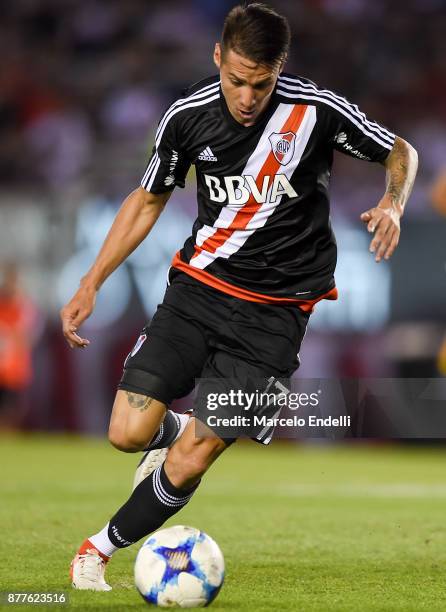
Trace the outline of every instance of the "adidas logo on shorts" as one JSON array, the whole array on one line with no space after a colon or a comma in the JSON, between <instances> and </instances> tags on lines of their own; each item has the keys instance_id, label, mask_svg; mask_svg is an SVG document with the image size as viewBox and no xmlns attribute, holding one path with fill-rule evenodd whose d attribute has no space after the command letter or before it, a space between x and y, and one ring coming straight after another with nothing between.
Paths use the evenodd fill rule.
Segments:
<instances>
[{"instance_id":1,"label":"adidas logo on shorts","mask_svg":"<svg viewBox=\"0 0 446 612\"><path fill-rule=\"evenodd\" d=\"M201 153L198 157L199 160L206 161L217 161L217 157L215 156L209 146L208 145Z\"/></svg>"}]
</instances>

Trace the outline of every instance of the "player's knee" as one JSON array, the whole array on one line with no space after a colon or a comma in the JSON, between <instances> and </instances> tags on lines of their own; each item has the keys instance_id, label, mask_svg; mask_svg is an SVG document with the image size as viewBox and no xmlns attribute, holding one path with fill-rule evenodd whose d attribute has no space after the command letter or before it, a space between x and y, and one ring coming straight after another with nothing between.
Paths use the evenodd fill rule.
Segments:
<instances>
[{"instance_id":1,"label":"player's knee","mask_svg":"<svg viewBox=\"0 0 446 612\"><path fill-rule=\"evenodd\" d=\"M108 434L108 438L111 445L118 450L125 452L130 452L128 448L126 439L122 434L114 429L110 428Z\"/></svg>"},{"instance_id":2,"label":"player's knee","mask_svg":"<svg viewBox=\"0 0 446 612\"><path fill-rule=\"evenodd\" d=\"M111 444L118 450L125 452L136 452L144 449L148 442L133 432L130 433L123 429L119 429L116 427L109 427L108 438Z\"/></svg>"}]
</instances>

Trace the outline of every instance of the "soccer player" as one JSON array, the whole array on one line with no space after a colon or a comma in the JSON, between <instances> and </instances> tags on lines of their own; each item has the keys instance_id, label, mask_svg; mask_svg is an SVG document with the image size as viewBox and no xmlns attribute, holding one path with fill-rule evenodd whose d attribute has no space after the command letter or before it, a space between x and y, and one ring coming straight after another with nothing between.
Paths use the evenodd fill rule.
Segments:
<instances>
[{"instance_id":1,"label":"soccer player","mask_svg":"<svg viewBox=\"0 0 446 612\"><path fill-rule=\"evenodd\" d=\"M183 187L190 165L196 166L198 215L184 247L174 255L164 299L125 362L110 421L109 438L114 447L126 452L146 451L137 472L133 493L102 530L85 540L71 564L72 585L78 589L110 590L104 579L105 564L117 550L129 546L161 526L190 500L206 471L233 440L195 436L194 418L175 414L167 408L172 400L189 394L197 378L236 379L242 386L247 379L290 376L299 366L298 354L312 308L321 299L337 299L333 274L336 262L336 243L330 226L328 189L334 149L362 160L381 163L386 169L386 190L378 204L360 215L372 237L370 248L378 262L391 256L399 241L401 217L416 174L417 154L409 144L366 116L346 99L303 78L283 72L291 38L287 19L260 2L232 8L225 21L221 41L215 45L214 59L220 73L193 85L166 110L159 123L153 152L139 187L125 199L99 254L71 301L61 311L64 335L71 347L86 348L89 342L78 334L79 326L93 311L96 294L103 282L148 235L176 186Z\"/></svg>"}]
</instances>

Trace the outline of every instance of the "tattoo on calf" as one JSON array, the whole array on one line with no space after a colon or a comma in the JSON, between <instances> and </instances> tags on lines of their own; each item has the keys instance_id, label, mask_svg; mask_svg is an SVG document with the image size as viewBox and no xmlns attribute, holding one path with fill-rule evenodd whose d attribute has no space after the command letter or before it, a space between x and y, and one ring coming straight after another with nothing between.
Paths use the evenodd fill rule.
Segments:
<instances>
[{"instance_id":1,"label":"tattoo on calf","mask_svg":"<svg viewBox=\"0 0 446 612\"><path fill-rule=\"evenodd\" d=\"M126 391L127 398L130 406L142 412L146 410L150 406L154 399L145 395L144 395Z\"/></svg>"}]
</instances>

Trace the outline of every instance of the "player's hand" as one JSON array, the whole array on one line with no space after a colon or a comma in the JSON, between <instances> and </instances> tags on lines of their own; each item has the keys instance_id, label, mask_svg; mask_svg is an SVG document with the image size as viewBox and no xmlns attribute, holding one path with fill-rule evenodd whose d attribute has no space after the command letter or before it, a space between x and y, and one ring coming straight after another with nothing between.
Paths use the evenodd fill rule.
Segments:
<instances>
[{"instance_id":1,"label":"player's hand","mask_svg":"<svg viewBox=\"0 0 446 612\"><path fill-rule=\"evenodd\" d=\"M380 262L382 258L389 260L399 242L400 232L400 218L403 211L398 207L393 205L386 196L380 202L377 207L372 208L361 214L360 218L365 224L369 232L375 234L370 244L370 251L375 254L375 261Z\"/></svg>"},{"instance_id":2,"label":"player's hand","mask_svg":"<svg viewBox=\"0 0 446 612\"><path fill-rule=\"evenodd\" d=\"M79 327L90 315L93 311L96 299L96 290L90 287L81 286L68 304L61 309L60 313L63 329L63 333L67 341L71 348L84 348L90 344L89 340L80 337L77 333Z\"/></svg>"}]
</instances>

